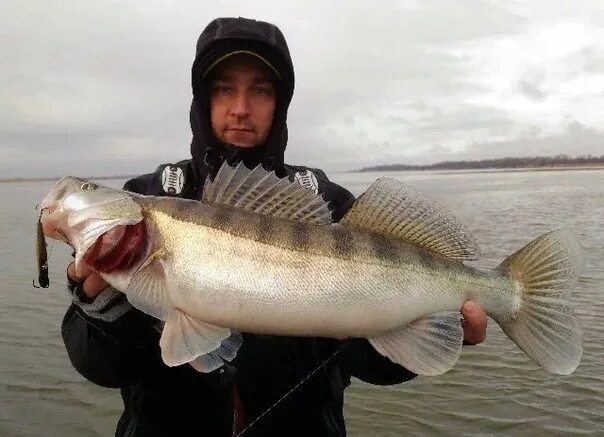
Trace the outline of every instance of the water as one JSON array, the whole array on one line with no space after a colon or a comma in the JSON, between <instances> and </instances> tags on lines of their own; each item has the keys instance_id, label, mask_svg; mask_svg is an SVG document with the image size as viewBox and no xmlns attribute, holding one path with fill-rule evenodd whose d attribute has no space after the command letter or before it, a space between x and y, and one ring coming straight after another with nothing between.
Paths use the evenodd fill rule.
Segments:
<instances>
[{"instance_id":1,"label":"water","mask_svg":"<svg viewBox=\"0 0 604 437\"><path fill-rule=\"evenodd\" d=\"M469 226L484 254L476 266L490 268L531 239L554 228L565 227L574 231L584 249L585 265L573 299L584 333L584 355L580 367L570 376L550 375L533 364L491 321L486 342L478 346L464 348L461 358L453 370L442 376L421 378L396 386L376 387L356 381L347 391L345 412L349 435L399 436L404 435L563 435L604 434L604 283L604 170L592 171L521 172L507 173L391 173L386 175L409 181L454 211ZM64 289L64 271L70 253L62 244L52 244L50 263L51 288L36 290L30 284L35 275L34 254L35 205L51 186L49 182L13 183L0 184L0 414L0 436L29 436L48 435L77 436L112 435L121 407L118 391L98 387L86 381L72 368L61 340L60 323L69 301ZM376 178L385 174L341 174L332 174L332 179L358 194ZM107 183L113 186L122 186L118 180Z\"/></svg>"}]
</instances>

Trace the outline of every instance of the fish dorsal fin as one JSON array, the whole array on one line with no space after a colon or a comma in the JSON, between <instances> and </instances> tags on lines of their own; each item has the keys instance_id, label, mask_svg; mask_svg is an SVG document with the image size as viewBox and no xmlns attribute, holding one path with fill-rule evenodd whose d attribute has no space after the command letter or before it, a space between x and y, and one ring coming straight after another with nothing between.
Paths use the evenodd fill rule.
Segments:
<instances>
[{"instance_id":1,"label":"fish dorsal fin","mask_svg":"<svg viewBox=\"0 0 604 437\"><path fill-rule=\"evenodd\" d=\"M352 207L340 222L345 226L368 230L396 238L423 248L447 258L461 260L469 260L476 259L479 254L478 246L468 230L452 213L424 195L414 188L400 181L390 178L380 178L371 185L355 202Z\"/></svg>"},{"instance_id":2,"label":"fish dorsal fin","mask_svg":"<svg viewBox=\"0 0 604 437\"><path fill-rule=\"evenodd\" d=\"M332 222L331 213L325 200L319 195L286 178L280 178L273 172L268 172L260 165L250 170L242 162L234 168L224 162L213 181L206 181L202 197L202 201L219 205L223 205L261 214L315 224L328 224Z\"/></svg>"}]
</instances>

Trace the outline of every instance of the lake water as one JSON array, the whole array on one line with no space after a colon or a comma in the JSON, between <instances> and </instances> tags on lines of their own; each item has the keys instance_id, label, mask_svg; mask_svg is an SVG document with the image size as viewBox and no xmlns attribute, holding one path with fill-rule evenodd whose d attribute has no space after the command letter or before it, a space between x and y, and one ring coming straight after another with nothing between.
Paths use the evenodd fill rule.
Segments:
<instances>
[{"instance_id":1,"label":"lake water","mask_svg":"<svg viewBox=\"0 0 604 437\"><path fill-rule=\"evenodd\" d=\"M584 250L585 266L572 298L584 332L584 354L580 367L570 376L551 375L537 367L507 338L492 320L489 325L487 341L479 346L464 348L461 358L452 371L442 376L418 378L406 384L386 387L375 387L355 381L347 391L345 412L349 435L395 436L406 435L604 435L604 170L578 171L471 173L397 173L333 174L331 178L358 194L376 178L385 175L408 181L453 210L472 232L482 249L483 257L474 265L492 269L505 257L539 234L561 227L573 230ZM0 420L0 436L102 436L113 435L121 404L118 391L100 388L86 381L71 367L60 336L60 323L70 300L64 290L65 273L69 252L63 244L51 244L50 265L51 288L35 290L31 284L36 274L34 256L35 207L52 184L47 182L0 183ZM111 180L108 185L121 186L123 181Z\"/></svg>"}]
</instances>

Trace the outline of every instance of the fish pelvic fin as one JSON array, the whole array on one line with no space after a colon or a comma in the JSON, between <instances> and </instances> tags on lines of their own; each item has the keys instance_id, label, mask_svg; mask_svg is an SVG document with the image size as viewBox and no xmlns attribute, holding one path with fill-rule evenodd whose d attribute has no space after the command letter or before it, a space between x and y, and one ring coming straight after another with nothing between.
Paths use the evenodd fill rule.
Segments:
<instances>
[{"instance_id":1,"label":"fish pelvic fin","mask_svg":"<svg viewBox=\"0 0 604 437\"><path fill-rule=\"evenodd\" d=\"M461 352L463 340L463 331L459 312L441 312L419 319L401 328L381 336L368 338L369 341L378 353L401 365L407 369L419 375L432 376L444 373L452 368L457 361Z\"/></svg>"},{"instance_id":2,"label":"fish pelvic fin","mask_svg":"<svg viewBox=\"0 0 604 437\"><path fill-rule=\"evenodd\" d=\"M518 309L512 316L500 320L494 317L504 332L531 358L542 367L552 373L565 375L573 372L579 365L582 354L582 334L574 310L569 301L570 295L578 278L582 265L580 246L572 233L564 229L547 233L539 237L500 263L499 269L515 280L520 291L520 304Z\"/></svg>"},{"instance_id":3,"label":"fish pelvic fin","mask_svg":"<svg viewBox=\"0 0 604 437\"><path fill-rule=\"evenodd\" d=\"M345 226L370 231L401 240L447 258L459 260L473 260L478 258L480 252L476 242L467 228L452 213L411 186L403 182L390 178L380 178L369 187L366 192L359 196L345 216L341 219L340 223Z\"/></svg>"},{"instance_id":4,"label":"fish pelvic fin","mask_svg":"<svg viewBox=\"0 0 604 437\"><path fill-rule=\"evenodd\" d=\"M216 326L197 320L181 310L174 308L170 313L165 323L160 340L161 355L165 364L172 367L192 362L200 357L217 351L218 356L224 355L232 359L234 353L233 348L237 349L241 343L237 344L235 338L230 344L227 340L223 348L223 342L231 337L231 329ZM202 360L191 364L197 370L210 371L215 369L214 364L207 363Z\"/></svg>"},{"instance_id":5,"label":"fish pelvic fin","mask_svg":"<svg viewBox=\"0 0 604 437\"><path fill-rule=\"evenodd\" d=\"M233 360L236 356L239 348L243 342L241 333L234 331L226 339L222 340L221 344L217 349L199 357L189 363L196 371L203 373L209 373L222 367L225 363Z\"/></svg>"}]
</instances>

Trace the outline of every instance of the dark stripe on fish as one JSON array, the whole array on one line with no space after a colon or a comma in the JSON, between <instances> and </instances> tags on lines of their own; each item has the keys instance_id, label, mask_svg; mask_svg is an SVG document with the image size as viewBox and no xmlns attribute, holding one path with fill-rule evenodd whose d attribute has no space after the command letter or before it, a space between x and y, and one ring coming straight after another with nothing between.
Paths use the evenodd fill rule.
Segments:
<instances>
[{"instance_id":1,"label":"dark stripe on fish","mask_svg":"<svg viewBox=\"0 0 604 437\"><path fill-rule=\"evenodd\" d=\"M223 208L215 207L210 215L210 226L217 229L223 229L228 226L231 222L233 218L234 212L233 210L227 208Z\"/></svg>"},{"instance_id":2,"label":"dark stripe on fish","mask_svg":"<svg viewBox=\"0 0 604 437\"><path fill-rule=\"evenodd\" d=\"M386 237L383 235L375 233L371 233L369 237L373 254L376 258L384 262L395 263L400 261L400 246L396 240Z\"/></svg>"},{"instance_id":3,"label":"dark stripe on fish","mask_svg":"<svg viewBox=\"0 0 604 437\"><path fill-rule=\"evenodd\" d=\"M308 225L304 223L300 222L292 222L289 234L289 238L292 246L296 247L308 252L310 240L310 229Z\"/></svg>"},{"instance_id":4,"label":"dark stripe on fish","mask_svg":"<svg viewBox=\"0 0 604 437\"><path fill-rule=\"evenodd\" d=\"M256 237L256 241L264 243L269 243L272 241L274 225L274 222L271 217L265 216L257 217L257 219L254 224L254 233ZM249 224L252 225L252 223Z\"/></svg>"},{"instance_id":5,"label":"dark stripe on fish","mask_svg":"<svg viewBox=\"0 0 604 437\"><path fill-rule=\"evenodd\" d=\"M434 269L450 269L454 263L462 267L463 265L462 261L448 259L442 255L431 251L420 246L413 245L409 245L408 249L405 252L406 261L415 264Z\"/></svg>"},{"instance_id":6,"label":"dark stripe on fish","mask_svg":"<svg viewBox=\"0 0 604 437\"><path fill-rule=\"evenodd\" d=\"M333 253L340 256L344 258L349 258L353 256L354 250L354 236L353 232L349 229L339 226L334 226L331 230L330 234L332 237L332 247Z\"/></svg>"}]
</instances>

